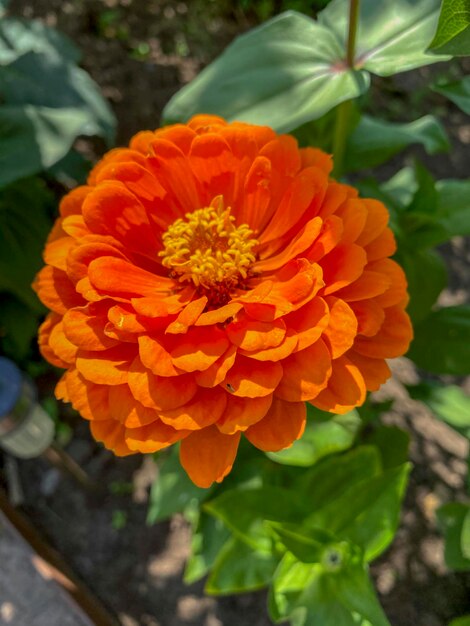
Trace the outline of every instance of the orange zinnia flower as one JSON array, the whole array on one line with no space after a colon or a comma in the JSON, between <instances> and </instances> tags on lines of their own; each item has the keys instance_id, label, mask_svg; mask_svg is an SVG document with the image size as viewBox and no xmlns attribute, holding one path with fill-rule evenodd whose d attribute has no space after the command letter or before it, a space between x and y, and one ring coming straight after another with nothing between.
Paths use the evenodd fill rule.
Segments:
<instances>
[{"instance_id":1,"label":"orange zinnia flower","mask_svg":"<svg viewBox=\"0 0 470 626\"><path fill-rule=\"evenodd\" d=\"M307 401L325 411L342 414L363 403L367 390L375 390L391 375L385 359L405 353L413 333L405 309L408 300L404 272L389 256L396 250L385 207L376 200L359 198L355 189L330 179L331 157L314 148L299 149L293 136L278 135L269 128L240 123L229 124L215 116L195 116L189 123L137 134L126 148L113 150L93 169L87 185L71 191L61 202L60 215L48 239L44 256L47 265L38 273L34 286L41 300L52 311L40 329L39 342L44 358L67 371L57 385L57 397L69 402L90 422L93 436L118 455L152 453L181 440L180 458L183 466L197 485L205 487L227 475L234 461L241 434L263 451L284 449L303 434Z\"/></svg>"}]
</instances>

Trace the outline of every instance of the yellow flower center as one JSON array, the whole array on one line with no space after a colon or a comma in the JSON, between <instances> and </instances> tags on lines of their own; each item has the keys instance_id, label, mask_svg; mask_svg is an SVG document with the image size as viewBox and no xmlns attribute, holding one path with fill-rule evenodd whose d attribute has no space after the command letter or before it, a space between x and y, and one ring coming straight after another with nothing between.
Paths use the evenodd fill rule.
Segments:
<instances>
[{"instance_id":1,"label":"yellow flower center","mask_svg":"<svg viewBox=\"0 0 470 626\"><path fill-rule=\"evenodd\" d=\"M162 265L169 269L172 276L181 281L192 281L197 288L212 294L211 301L220 303L227 299L229 292L248 276L250 266L256 259L253 249L258 243L252 236L253 232L246 223L236 227L230 208L225 209L222 196L218 196L212 201L211 206L199 209L185 215L185 219L180 218L170 225L162 237L164 248L159 254L162 258Z\"/></svg>"}]
</instances>

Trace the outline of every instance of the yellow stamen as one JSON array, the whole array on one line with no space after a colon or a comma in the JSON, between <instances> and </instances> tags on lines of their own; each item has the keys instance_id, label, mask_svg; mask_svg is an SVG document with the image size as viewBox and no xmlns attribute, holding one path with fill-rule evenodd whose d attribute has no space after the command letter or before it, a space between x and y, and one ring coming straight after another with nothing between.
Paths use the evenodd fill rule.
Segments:
<instances>
[{"instance_id":1,"label":"yellow stamen","mask_svg":"<svg viewBox=\"0 0 470 626\"><path fill-rule=\"evenodd\" d=\"M192 281L196 287L209 292L227 293L238 285L242 280L247 278L250 267L256 258L253 249L259 243L252 237L253 232L246 223L236 227L230 208L224 209L223 198L219 196L212 201L211 206L186 214L184 219L179 218L169 227L162 237L164 248L159 254L162 258L162 264L180 281Z\"/></svg>"}]
</instances>

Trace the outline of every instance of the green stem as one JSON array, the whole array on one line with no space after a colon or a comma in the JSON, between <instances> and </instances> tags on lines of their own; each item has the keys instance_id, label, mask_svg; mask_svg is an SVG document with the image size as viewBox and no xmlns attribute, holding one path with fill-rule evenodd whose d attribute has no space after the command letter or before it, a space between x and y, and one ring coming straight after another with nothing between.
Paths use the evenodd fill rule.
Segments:
<instances>
[{"instance_id":1,"label":"green stem","mask_svg":"<svg viewBox=\"0 0 470 626\"><path fill-rule=\"evenodd\" d=\"M352 100L347 100L338 105L337 109L335 129L333 141L333 150L335 166L335 174L338 178L342 174L346 143L349 129L349 123L352 106ZM346 56L346 61L348 68L354 69L355 55L355 48L359 10L359 4L360 0L350 0L349 20Z\"/></svg>"}]
</instances>

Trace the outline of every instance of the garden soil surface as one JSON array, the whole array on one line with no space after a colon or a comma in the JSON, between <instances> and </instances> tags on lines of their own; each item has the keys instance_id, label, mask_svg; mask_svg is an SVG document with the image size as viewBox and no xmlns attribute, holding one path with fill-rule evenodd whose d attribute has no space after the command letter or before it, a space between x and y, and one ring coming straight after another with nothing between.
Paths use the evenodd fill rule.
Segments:
<instances>
[{"instance_id":1,"label":"garden soil surface","mask_svg":"<svg viewBox=\"0 0 470 626\"><path fill-rule=\"evenodd\" d=\"M149 488L157 473L150 456L117 459L91 440L86 424L64 410L62 417L73 426L73 436L65 448L97 484L106 489L108 496L88 495L71 480L42 459L20 462L19 471L24 494L23 508L37 528L62 555L75 572L117 618L121 626L269 626L265 592L218 598L203 596L203 582L186 586L181 578L189 548L190 529L181 517L150 527L146 525ZM250 27L258 18L237 8L241 3L195 0L191 2L164 2L160 0L14 0L11 13L41 19L68 34L83 51L83 66L89 71L113 107L118 120L118 144L124 144L137 131L158 126L162 108L174 92L223 49L235 35ZM467 440L433 418L422 405L409 399L402 383L419 381L419 374L405 358L394 363L395 378L380 391L380 397L395 397L394 408L384 419L411 432L411 459L414 466L397 536L391 548L371 568L384 609L393 626L446 626L452 618L470 612L470 576L449 572L444 566L443 543L436 525L435 510L441 503L465 498ZM448 131L454 148L450 154L428 157L416 151L437 178L462 178L468 176L470 122L460 111L424 87L432 75L460 73L469 67L458 63L422 69L375 83L368 109L380 116L386 96L393 105L396 119L409 121L430 112L439 114ZM469 241L459 238L441 249L448 263L451 284L441 297L443 305L458 304L470 301L468 263L470 259ZM411 163L411 152L383 168L382 174L388 177L405 164ZM79 147L97 158L104 147L84 142ZM50 394L54 382L46 378L41 381L41 394ZM470 381L447 378L470 390Z\"/></svg>"}]
</instances>

